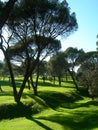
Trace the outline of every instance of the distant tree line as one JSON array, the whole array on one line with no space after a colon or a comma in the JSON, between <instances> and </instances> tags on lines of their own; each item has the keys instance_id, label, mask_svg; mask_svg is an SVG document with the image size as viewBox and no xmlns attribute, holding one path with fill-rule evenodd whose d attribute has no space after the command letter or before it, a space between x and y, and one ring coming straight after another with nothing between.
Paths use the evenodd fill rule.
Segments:
<instances>
[{"instance_id":1,"label":"distant tree line","mask_svg":"<svg viewBox=\"0 0 98 130\"><path fill-rule=\"evenodd\" d=\"M51 81L55 84L55 81L57 77L58 79L58 84L61 88L62 84L62 79L65 78L67 82L69 79L70 78L66 78L70 76L77 91L81 91L81 89L88 93L92 98L93 100L94 98L94 97L98 96L98 59L98 52L87 52L86 54L83 50L83 49L78 50L77 48L69 47L64 51L60 51L56 53L51 56L49 61L46 61L44 60L40 62L38 67L33 71L32 75L32 79L28 79L30 80L28 83L28 86L30 85L29 83L33 83L36 87L36 91L37 91L38 83L39 76L42 77L43 83L47 79ZM16 76L23 75L24 71L24 65L22 64L19 66L13 64L13 69L15 77ZM9 75L9 71L7 68L6 62L4 62L0 64L0 75L2 75L6 74L5 76ZM36 80L33 80L33 76L35 78L36 76ZM34 88L33 88L34 92L35 96L36 94ZM38 95L38 92L37 93Z\"/></svg>"}]
</instances>

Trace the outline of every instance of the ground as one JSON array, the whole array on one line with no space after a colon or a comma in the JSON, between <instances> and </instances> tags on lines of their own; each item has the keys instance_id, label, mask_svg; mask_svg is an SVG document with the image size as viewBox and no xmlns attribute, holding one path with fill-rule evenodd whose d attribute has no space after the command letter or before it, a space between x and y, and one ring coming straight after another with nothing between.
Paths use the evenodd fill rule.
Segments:
<instances>
[{"instance_id":1,"label":"ground","mask_svg":"<svg viewBox=\"0 0 98 130\"><path fill-rule=\"evenodd\" d=\"M89 97L85 95L81 94L75 90L74 86L72 82L64 82L60 88L57 84L53 85L51 82L47 81L44 84L41 80L39 83L38 91L39 95L34 97L32 89L30 90L27 88L25 88L24 93L22 97L21 104L17 105L14 101L12 91L12 89L10 85L8 87L8 83L7 79L4 83L3 81L3 87L2 85L3 92L0 92L0 130L33 130L83 130L98 130L98 125L97 121L98 117L98 103L95 99L94 101Z\"/></svg>"}]
</instances>

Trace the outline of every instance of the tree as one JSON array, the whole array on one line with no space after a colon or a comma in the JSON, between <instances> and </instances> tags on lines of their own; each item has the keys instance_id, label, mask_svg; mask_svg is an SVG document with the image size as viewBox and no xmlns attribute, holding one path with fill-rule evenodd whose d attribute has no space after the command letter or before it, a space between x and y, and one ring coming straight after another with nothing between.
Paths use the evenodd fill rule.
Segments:
<instances>
[{"instance_id":1,"label":"tree","mask_svg":"<svg viewBox=\"0 0 98 130\"><path fill-rule=\"evenodd\" d=\"M98 96L98 79L97 81L98 75L98 53L96 52L88 52L84 54L80 59L81 62L82 60L81 65L78 71L77 78L81 85L83 85L89 93L92 98L94 99L95 96Z\"/></svg>"},{"instance_id":2,"label":"tree","mask_svg":"<svg viewBox=\"0 0 98 130\"><path fill-rule=\"evenodd\" d=\"M77 90L79 90L78 87L77 83L75 79L76 79L75 76L75 67L78 66L79 66L79 62L77 62L77 60L80 56L84 54L84 51L82 49L78 50L77 48L70 47L66 49L65 53L65 57L68 63L68 69L67 69L69 73L72 78L73 82L74 83Z\"/></svg>"},{"instance_id":3,"label":"tree","mask_svg":"<svg viewBox=\"0 0 98 130\"><path fill-rule=\"evenodd\" d=\"M46 49L44 48L42 53L41 51L41 55L37 60L39 61L36 61L36 55L37 57L36 53L40 54L39 53L39 49L38 51L37 48L35 54L33 50L34 48L35 50L34 46L36 46L33 41L34 40L28 39L31 41L28 41L28 54L29 58L28 59L24 56L26 56L25 50L27 49L24 46L24 45L20 47L20 46L19 42L18 45L17 43L15 48L15 45L13 49L13 47L10 47L8 51L9 51L10 57L12 57L13 60L16 60L18 56L18 60L19 62L21 59L22 58L22 65L24 65L24 68L28 67L27 70L26 74L25 74L26 76L24 76L25 79L27 75L28 75L29 75L31 82L34 92L35 95L38 95L37 91L38 79L40 72L40 67L42 63L42 62L45 58L47 56L50 54L55 52L59 50L61 46L60 43L60 41L59 40L55 40L46 38L43 37L43 41L45 42L49 42L48 45L47 47L46 45ZM36 73L36 80L34 84L33 79L33 77L32 76L35 71ZM24 63L23 60L23 56L24 58ZM29 64L26 63L29 61ZM21 56L20 59L19 56L20 56ZM18 51L19 53L16 52ZM25 68L24 71L25 73ZM32 44L31 42L32 40ZM19 44L19 48L18 46ZM32 70L33 68L33 72Z\"/></svg>"},{"instance_id":4,"label":"tree","mask_svg":"<svg viewBox=\"0 0 98 130\"><path fill-rule=\"evenodd\" d=\"M43 61L40 63L39 70L39 75L43 77L43 76L47 76L47 68L48 62L47 61Z\"/></svg>"},{"instance_id":5,"label":"tree","mask_svg":"<svg viewBox=\"0 0 98 130\"><path fill-rule=\"evenodd\" d=\"M98 35L96 36L97 38L97 43L96 41L97 48L96 48L98 52Z\"/></svg>"},{"instance_id":6,"label":"tree","mask_svg":"<svg viewBox=\"0 0 98 130\"><path fill-rule=\"evenodd\" d=\"M39 76L41 76L43 81L44 82L45 82L47 69L47 62L45 61L40 61L35 70L34 72L33 70L33 74L30 76L31 84L33 88L34 94L37 95L38 95L38 91L37 90L38 86L38 82ZM34 83L33 79L33 75L34 75L35 81Z\"/></svg>"},{"instance_id":7,"label":"tree","mask_svg":"<svg viewBox=\"0 0 98 130\"><path fill-rule=\"evenodd\" d=\"M65 53L63 52L58 52L57 54L52 57L51 58L49 62L50 63L50 67L52 76L57 76L58 77L59 85L60 87L61 85L61 79L64 74L66 69L67 69L68 65L66 60L65 59Z\"/></svg>"},{"instance_id":8,"label":"tree","mask_svg":"<svg viewBox=\"0 0 98 130\"><path fill-rule=\"evenodd\" d=\"M15 5L9 17L7 24L9 28L10 32L10 36L6 46L3 44L5 40L4 37L1 37L1 48L5 56L5 58L7 62L10 73L13 86L14 96L16 102L20 102L21 97L26 83L28 79L32 74L36 67L39 66L39 62L45 58L48 55L54 52L55 48L57 51L60 47L60 41L56 40L56 38L60 35L64 35L64 33L66 37L72 32L77 30L77 22L75 17L75 13L70 14L70 11L68 5L66 1L60 2L57 0L56 1L40 0L35 1L33 0L22 0L15 4ZM14 77L13 69L11 63L12 62L11 57L15 57L14 58L14 63L16 59L21 59L21 61L25 63L25 67L23 83L21 84L19 92L17 90ZM14 43L14 45L11 44ZM13 41L11 40L14 39Z\"/></svg>"}]
</instances>

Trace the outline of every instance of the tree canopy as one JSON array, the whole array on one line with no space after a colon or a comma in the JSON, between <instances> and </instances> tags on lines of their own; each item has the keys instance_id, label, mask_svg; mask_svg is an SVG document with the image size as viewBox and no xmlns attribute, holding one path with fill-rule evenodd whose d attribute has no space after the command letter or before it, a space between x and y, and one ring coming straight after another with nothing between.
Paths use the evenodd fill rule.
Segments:
<instances>
[{"instance_id":1,"label":"tree canopy","mask_svg":"<svg viewBox=\"0 0 98 130\"><path fill-rule=\"evenodd\" d=\"M19 103L26 83L28 79L32 74L34 70L38 67L40 63L46 56L59 50L61 46L60 41L56 39L59 36L63 36L67 37L68 36L73 32L77 30L78 26L77 21L75 15L75 13L71 13L68 3L65 0L61 2L57 0L29 0L18 0L15 4L13 8L10 13L6 23L6 26L8 29L9 34L8 41L6 41L6 46L5 43L5 39L2 33L1 42L1 48L5 56L6 61L8 66L11 77L12 84L14 95L15 101ZM25 63L24 72L24 78L19 91L17 91L17 87L15 83L14 73L12 65L12 58L14 58L14 63L17 59L23 63Z\"/></svg>"},{"instance_id":2,"label":"tree canopy","mask_svg":"<svg viewBox=\"0 0 98 130\"><path fill-rule=\"evenodd\" d=\"M0 4L0 30L1 30L7 20L12 9L14 5L17 0L9 0L6 4L5 6L1 1Z\"/></svg>"},{"instance_id":3,"label":"tree canopy","mask_svg":"<svg viewBox=\"0 0 98 130\"><path fill-rule=\"evenodd\" d=\"M86 90L87 88L87 90L92 97L94 97L98 95L98 79L97 81L98 75L98 52L88 52L86 53L79 58L80 61L79 61L81 64L77 74L77 78L80 83L81 84L83 85Z\"/></svg>"}]
</instances>

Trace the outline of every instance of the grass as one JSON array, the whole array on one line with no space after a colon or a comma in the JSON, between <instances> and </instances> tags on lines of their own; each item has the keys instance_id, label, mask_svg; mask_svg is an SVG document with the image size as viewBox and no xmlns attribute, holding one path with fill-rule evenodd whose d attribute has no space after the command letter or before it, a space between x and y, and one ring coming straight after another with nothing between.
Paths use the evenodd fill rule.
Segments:
<instances>
[{"instance_id":1,"label":"grass","mask_svg":"<svg viewBox=\"0 0 98 130\"><path fill-rule=\"evenodd\" d=\"M3 92L0 92L0 130L33 130L83 130L98 130L98 125L97 121L98 117L98 103L97 101L93 101L88 97L86 97L75 91L74 86L71 82L64 82L62 83L62 87L58 87L58 84L53 85L51 82L47 81L43 84L41 80L39 82L38 93L39 91L39 96L35 96L32 94L32 90L25 89L22 97L22 101L23 102L18 105L14 102L13 98L12 89L9 85L9 83L6 79L6 83L2 81L3 87L2 85Z\"/></svg>"}]
</instances>

